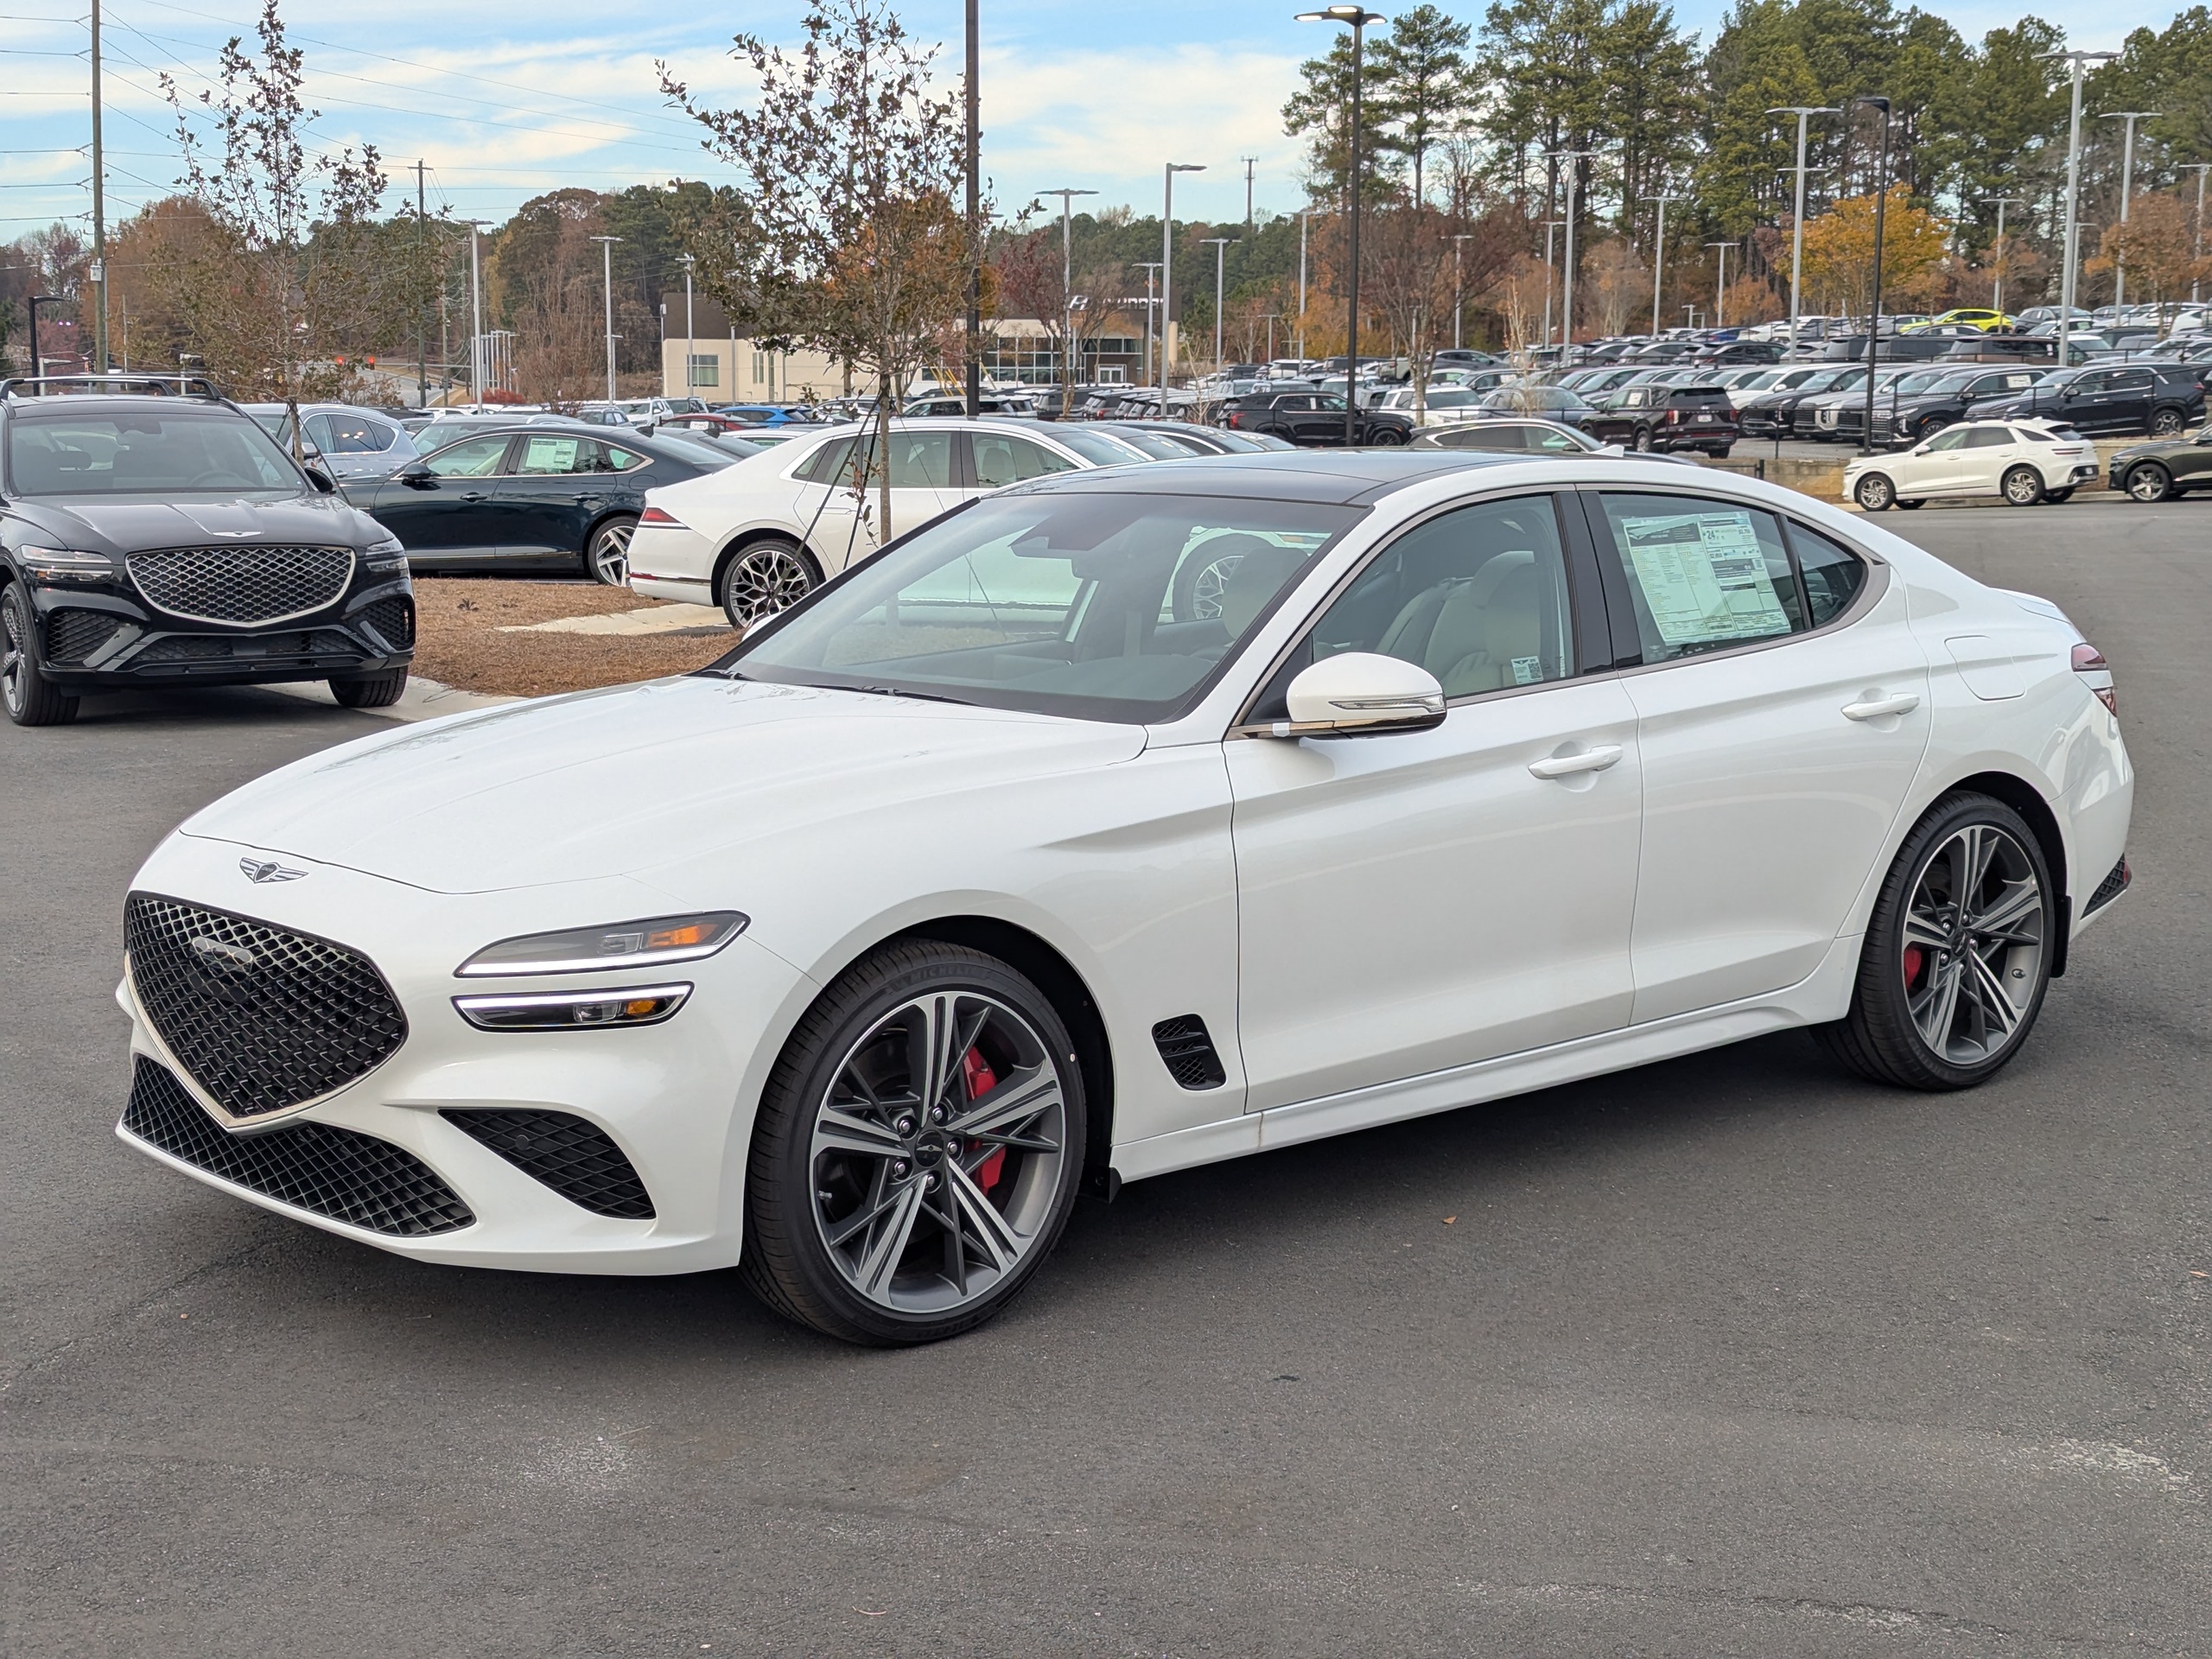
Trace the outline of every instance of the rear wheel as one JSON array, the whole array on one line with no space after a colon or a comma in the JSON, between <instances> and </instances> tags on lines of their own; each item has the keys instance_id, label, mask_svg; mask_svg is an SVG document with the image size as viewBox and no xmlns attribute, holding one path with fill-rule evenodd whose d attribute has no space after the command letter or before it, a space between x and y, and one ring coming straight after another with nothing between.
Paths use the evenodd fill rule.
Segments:
<instances>
[{"instance_id":1,"label":"rear wheel","mask_svg":"<svg viewBox=\"0 0 2212 1659\"><path fill-rule=\"evenodd\" d=\"M406 670L403 669L376 675L331 679L328 683L332 694L340 705L351 709L373 709L388 707L397 702L404 691L409 677Z\"/></svg>"},{"instance_id":2,"label":"rear wheel","mask_svg":"<svg viewBox=\"0 0 2212 1659\"><path fill-rule=\"evenodd\" d=\"M1899 509L1906 511L1917 510L1924 505L1924 499L1899 499L1895 504Z\"/></svg>"},{"instance_id":3,"label":"rear wheel","mask_svg":"<svg viewBox=\"0 0 2212 1659\"><path fill-rule=\"evenodd\" d=\"M2149 423L2149 433L2152 437L2167 438L2177 436L2184 430L2185 423L2183 411L2171 408L2162 408L2153 411Z\"/></svg>"},{"instance_id":4,"label":"rear wheel","mask_svg":"<svg viewBox=\"0 0 2212 1659\"><path fill-rule=\"evenodd\" d=\"M1375 445L1382 447L1402 447L1408 443L1410 434L1395 428L1387 427L1377 429L1371 441Z\"/></svg>"},{"instance_id":5,"label":"rear wheel","mask_svg":"<svg viewBox=\"0 0 2212 1659\"><path fill-rule=\"evenodd\" d=\"M810 561L797 543L778 537L751 543L733 558L723 572L721 601L731 625L740 630L768 620L806 596L817 583Z\"/></svg>"},{"instance_id":6,"label":"rear wheel","mask_svg":"<svg viewBox=\"0 0 2212 1659\"><path fill-rule=\"evenodd\" d=\"M1936 1090L1975 1086L1997 1072L2017 1052L2036 1020L2048 984L2056 915L2046 861L2036 837L2013 809L1987 796L1962 793L1938 804L1907 838L1888 874L1869 923L1850 1009L1845 1020L1815 1030L1830 1051L1867 1077L1903 1087Z\"/></svg>"},{"instance_id":7,"label":"rear wheel","mask_svg":"<svg viewBox=\"0 0 2212 1659\"><path fill-rule=\"evenodd\" d=\"M1886 476L1878 473L1869 473L1860 479L1854 490L1854 499L1864 512L1876 512L1888 509L1897 499L1893 484Z\"/></svg>"},{"instance_id":8,"label":"rear wheel","mask_svg":"<svg viewBox=\"0 0 2212 1659\"><path fill-rule=\"evenodd\" d=\"M1085 1098L1071 1044L1057 1012L1033 983L1006 963L972 950L924 940L882 948L835 982L800 1023L764 1091L749 1163L743 1270L753 1289L778 1311L838 1338L874 1345L912 1344L957 1335L991 1318L1020 1292L1058 1239L1076 1196L1085 1144Z\"/></svg>"},{"instance_id":9,"label":"rear wheel","mask_svg":"<svg viewBox=\"0 0 2212 1659\"><path fill-rule=\"evenodd\" d=\"M2164 467L2154 462L2144 462L2132 467L2125 477L2125 486L2128 494L2138 502L2153 504L2164 501L2173 493L2171 476Z\"/></svg>"},{"instance_id":10,"label":"rear wheel","mask_svg":"<svg viewBox=\"0 0 2212 1659\"><path fill-rule=\"evenodd\" d=\"M2000 482L2000 493L2008 504L2017 506L2026 506L2038 504L2045 499L2045 487L2041 475L2032 467L2024 465L2012 467L2005 473Z\"/></svg>"},{"instance_id":11,"label":"rear wheel","mask_svg":"<svg viewBox=\"0 0 2212 1659\"><path fill-rule=\"evenodd\" d=\"M2045 499L2049 504L2058 505L2070 499L2075 493L2075 486L2070 486L2064 488L2047 491Z\"/></svg>"},{"instance_id":12,"label":"rear wheel","mask_svg":"<svg viewBox=\"0 0 2212 1659\"><path fill-rule=\"evenodd\" d=\"M586 547L585 562L587 574L605 586L627 586L630 544L638 520L627 517L611 519L599 525L593 532Z\"/></svg>"},{"instance_id":13,"label":"rear wheel","mask_svg":"<svg viewBox=\"0 0 2212 1659\"><path fill-rule=\"evenodd\" d=\"M22 726L43 726L72 722L78 713L78 698L64 692L46 677L36 659L36 616L24 588L12 583L0 597L0 695L11 721Z\"/></svg>"}]
</instances>

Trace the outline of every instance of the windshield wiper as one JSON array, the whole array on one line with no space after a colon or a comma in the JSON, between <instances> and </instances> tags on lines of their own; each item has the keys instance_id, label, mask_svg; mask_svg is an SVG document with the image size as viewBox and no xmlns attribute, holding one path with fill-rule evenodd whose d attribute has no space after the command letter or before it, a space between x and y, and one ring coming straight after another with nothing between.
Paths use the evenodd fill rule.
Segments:
<instances>
[{"instance_id":1,"label":"windshield wiper","mask_svg":"<svg viewBox=\"0 0 2212 1659\"><path fill-rule=\"evenodd\" d=\"M969 700L939 693L902 688L876 685L825 688L846 690L869 695L937 702L963 706L977 706Z\"/></svg>"}]
</instances>

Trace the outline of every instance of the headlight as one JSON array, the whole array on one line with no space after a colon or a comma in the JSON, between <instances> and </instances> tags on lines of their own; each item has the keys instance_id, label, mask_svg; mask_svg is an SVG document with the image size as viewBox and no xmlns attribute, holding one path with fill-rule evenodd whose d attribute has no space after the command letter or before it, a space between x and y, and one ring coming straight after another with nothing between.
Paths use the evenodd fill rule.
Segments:
<instances>
[{"instance_id":1,"label":"headlight","mask_svg":"<svg viewBox=\"0 0 2212 1659\"><path fill-rule=\"evenodd\" d=\"M19 550L18 560L28 575L35 580L67 582L99 581L114 575L114 562L102 554L27 545Z\"/></svg>"},{"instance_id":2,"label":"headlight","mask_svg":"<svg viewBox=\"0 0 2212 1659\"><path fill-rule=\"evenodd\" d=\"M652 966L703 958L714 955L743 931L750 918L736 912L717 912L648 918L590 928L524 936L498 942L478 951L456 969L456 976L472 977L597 971L637 966Z\"/></svg>"},{"instance_id":3,"label":"headlight","mask_svg":"<svg viewBox=\"0 0 2212 1659\"><path fill-rule=\"evenodd\" d=\"M364 550L361 556L365 569L372 572L403 570L407 568L407 558L404 546L397 537L386 537Z\"/></svg>"},{"instance_id":4,"label":"headlight","mask_svg":"<svg viewBox=\"0 0 2212 1659\"><path fill-rule=\"evenodd\" d=\"M592 1029L653 1025L668 1020L683 1006L692 988L688 982L644 988L535 995L462 996L453 999L455 1008L473 1027L489 1031L543 1031Z\"/></svg>"}]
</instances>

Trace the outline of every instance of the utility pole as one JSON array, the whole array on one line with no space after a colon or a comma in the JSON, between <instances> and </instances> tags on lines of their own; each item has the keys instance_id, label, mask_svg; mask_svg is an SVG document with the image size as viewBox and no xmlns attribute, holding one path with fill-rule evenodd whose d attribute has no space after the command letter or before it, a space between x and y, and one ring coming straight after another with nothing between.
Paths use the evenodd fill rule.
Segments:
<instances>
[{"instance_id":1,"label":"utility pole","mask_svg":"<svg viewBox=\"0 0 2212 1659\"><path fill-rule=\"evenodd\" d=\"M1707 247L1719 250L1719 270L1716 290L1716 305L1714 327L1716 330L1725 328L1725 306L1726 253L1733 245L1725 240L1706 244Z\"/></svg>"},{"instance_id":2,"label":"utility pole","mask_svg":"<svg viewBox=\"0 0 2212 1659\"><path fill-rule=\"evenodd\" d=\"M2071 97L2069 136L2060 318L2057 336L2057 365L2062 369L2070 365L2070 338L2075 303L2078 242L2078 207L2082 87L2088 62L2110 60L2120 56L2116 52L2075 51L2054 54L2070 63Z\"/></svg>"},{"instance_id":3,"label":"utility pole","mask_svg":"<svg viewBox=\"0 0 2212 1659\"><path fill-rule=\"evenodd\" d=\"M110 365L107 258L104 196L105 172L103 131L103 35L101 0L90 0L91 134L92 193L93 246L90 276L99 289L92 366L95 372L106 373Z\"/></svg>"},{"instance_id":4,"label":"utility pole","mask_svg":"<svg viewBox=\"0 0 2212 1659\"><path fill-rule=\"evenodd\" d=\"M1138 268L1146 271L1147 296L1145 305L1145 322L1143 369L1146 385L1152 384L1154 367L1154 320L1156 303L1155 283L1160 266L1155 262L1137 262Z\"/></svg>"},{"instance_id":5,"label":"utility pole","mask_svg":"<svg viewBox=\"0 0 2212 1659\"><path fill-rule=\"evenodd\" d=\"M418 345L418 408L427 408L427 318L419 296L416 311ZM427 275L426 243L426 198L425 162L419 158L416 167L418 181L418 226L417 256L422 275Z\"/></svg>"},{"instance_id":6,"label":"utility pole","mask_svg":"<svg viewBox=\"0 0 2212 1659\"><path fill-rule=\"evenodd\" d=\"M2136 123L2141 119L2156 118L2161 111L2127 111L2105 113L2099 119L2120 119L2126 122L2120 195L2120 222L2123 226L2128 223L2133 191L2133 160ZM2122 255L2115 263L2114 321L2116 328L2119 324L2119 314L2125 305L2124 245Z\"/></svg>"},{"instance_id":7,"label":"utility pole","mask_svg":"<svg viewBox=\"0 0 2212 1659\"><path fill-rule=\"evenodd\" d=\"M1795 175L1790 302L1790 342L1793 353L1799 344L1802 245L1806 188L1808 122L1811 115L1841 112L1834 106L1783 106L1768 110L1767 114L1794 114L1796 118L1796 135Z\"/></svg>"},{"instance_id":8,"label":"utility pole","mask_svg":"<svg viewBox=\"0 0 2212 1659\"><path fill-rule=\"evenodd\" d=\"M694 353L694 270L696 256L687 253L678 257L684 269L685 304L684 397L688 399L695 395ZM734 368L733 364L733 381L734 377Z\"/></svg>"},{"instance_id":9,"label":"utility pole","mask_svg":"<svg viewBox=\"0 0 2212 1659\"><path fill-rule=\"evenodd\" d=\"M1160 375L1159 385L1162 395L1161 404L1164 412L1169 376L1172 372L1176 340L1175 325L1172 320L1173 200L1173 180L1178 173L1205 170L1205 164L1180 164L1170 162L1165 164L1165 193L1163 213L1163 257L1160 263Z\"/></svg>"},{"instance_id":10,"label":"utility pole","mask_svg":"<svg viewBox=\"0 0 2212 1659\"><path fill-rule=\"evenodd\" d=\"M1545 288L1542 315L1541 349L1548 349L1552 340L1552 306L1554 232L1564 224L1565 220L1548 220L1544 222L1545 233Z\"/></svg>"},{"instance_id":11,"label":"utility pole","mask_svg":"<svg viewBox=\"0 0 2212 1659\"><path fill-rule=\"evenodd\" d=\"M2003 285L2005 238L2005 222L2006 207L2010 204L2024 202L2025 199L2005 196L1978 199L1981 205L1993 205L1999 209L1996 238L1993 249L1993 289L1992 309L2002 314L2003 310Z\"/></svg>"},{"instance_id":12,"label":"utility pole","mask_svg":"<svg viewBox=\"0 0 2212 1659\"><path fill-rule=\"evenodd\" d=\"M1204 239L1205 243L1217 246L1217 294L1213 361L1216 375L1219 374L1223 364L1224 279L1226 245L1237 238L1215 238Z\"/></svg>"},{"instance_id":13,"label":"utility pole","mask_svg":"<svg viewBox=\"0 0 2212 1659\"><path fill-rule=\"evenodd\" d=\"M1256 158L1248 156L1240 158L1245 163L1246 170L1247 200L1245 223L1248 233L1255 228L1254 189Z\"/></svg>"},{"instance_id":14,"label":"utility pole","mask_svg":"<svg viewBox=\"0 0 2212 1659\"><path fill-rule=\"evenodd\" d=\"M1356 442L1359 406L1357 385L1357 355L1362 112L1364 27L1387 19L1356 3L1340 3L1317 11L1297 14L1295 20L1349 24L1353 33L1348 131L1348 303L1346 401L1344 442L1348 448Z\"/></svg>"},{"instance_id":15,"label":"utility pole","mask_svg":"<svg viewBox=\"0 0 2212 1659\"><path fill-rule=\"evenodd\" d=\"M611 235L600 235L590 238L603 246L603 296L605 318L607 390L607 401L612 404L617 401L617 384L615 340L612 315L612 282L611 258L612 246L623 239Z\"/></svg>"},{"instance_id":16,"label":"utility pole","mask_svg":"<svg viewBox=\"0 0 2212 1659\"><path fill-rule=\"evenodd\" d=\"M1882 118L1882 134L1878 162L1874 179L1876 206L1872 303L1869 327L1864 413L1860 454L1872 454L1874 424L1876 365L1878 360L1884 249L1885 213L1887 194L1892 115L1891 101L1886 96L1869 95L1853 99L1851 103L1879 109Z\"/></svg>"},{"instance_id":17,"label":"utility pole","mask_svg":"<svg viewBox=\"0 0 2212 1659\"><path fill-rule=\"evenodd\" d=\"M969 419L979 416L982 389L981 341L981 271L982 248L979 188L980 128L979 124L979 67L980 48L978 0L965 0L965 200L969 265L968 288L965 380L965 408Z\"/></svg>"},{"instance_id":18,"label":"utility pole","mask_svg":"<svg viewBox=\"0 0 2212 1659\"><path fill-rule=\"evenodd\" d=\"M1657 217L1654 245L1654 282L1652 321L1652 333L1655 338L1660 334L1661 304L1665 251L1664 227L1666 206L1669 202L1684 199L1676 195L1662 194L1643 199L1657 204ZM1793 297L1793 346L1794 341L1795 309Z\"/></svg>"},{"instance_id":19,"label":"utility pole","mask_svg":"<svg viewBox=\"0 0 2212 1659\"><path fill-rule=\"evenodd\" d=\"M1311 213L1309 209L1301 211L1300 217L1300 241L1298 286L1299 305L1298 311L1297 353L1302 363L1306 359L1306 340L1304 326L1307 306L1307 251L1308 228Z\"/></svg>"},{"instance_id":20,"label":"utility pole","mask_svg":"<svg viewBox=\"0 0 2212 1659\"><path fill-rule=\"evenodd\" d=\"M1548 156L1567 162L1566 229L1562 289L1561 365L1565 364L1571 355L1573 339L1573 307L1575 266L1576 219L1575 199L1580 161L1595 156L1597 150L1549 152Z\"/></svg>"},{"instance_id":21,"label":"utility pole","mask_svg":"<svg viewBox=\"0 0 2212 1659\"><path fill-rule=\"evenodd\" d=\"M1466 240L1473 239L1471 234L1456 234L1451 238L1454 246L1453 319L1452 346L1455 351L1462 347L1464 303L1462 245Z\"/></svg>"},{"instance_id":22,"label":"utility pole","mask_svg":"<svg viewBox=\"0 0 2212 1659\"><path fill-rule=\"evenodd\" d=\"M2193 260L2201 266L2203 257L2204 204L2207 172L2212 170L2212 163L2180 164L2177 170L2195 170L2199 174L2194 224ZM2199 298L2200 281L2193 276L2191 288L2191 302L2196 302Z\"/></svg>"},{"instance_id":23,"label":"utility pole","mask_svg":"<svg viewBox=\"0 0 2212 1659\"><path fill-rule=\"evenodd\" d=\"M1096 195L1096 190L1065 188L1041 191L1039 195L1058 195L1062 199L1064 270L1063 276L1064 326L1060 353L1063 386L1062 413L1064 418L1071 413L1073 391L1076 382L1077 357L1072 320L1074 306L1071 260L1071 200L1077 195Z\"/></svg>"}]
</instances>

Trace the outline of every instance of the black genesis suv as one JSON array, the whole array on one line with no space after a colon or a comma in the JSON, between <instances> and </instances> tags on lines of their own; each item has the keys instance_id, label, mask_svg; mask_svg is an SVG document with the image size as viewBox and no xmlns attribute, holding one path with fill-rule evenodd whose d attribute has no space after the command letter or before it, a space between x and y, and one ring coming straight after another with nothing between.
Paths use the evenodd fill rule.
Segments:
<instances>
[{"instance_id":1,"label":"black genesis suv","mask_svg":"<svg viewBox=\"0 0 2212 1659\"><path fill-rule=\"evenodd\" d=\"M1334 394L1306 389L1295 391L1266 390L1249 395L1228 404L1222 423L1232 430L1278 437L1300 447L1343 446L1346 425L1345 400ZM1403 446L1411 441L1414 422L1408 414L1363 406L1357 411L1354 442L1357 445Z\"/></svg>"},{"instance_id":2,"label":"black genesis suv","mask_svg":"<svg viewBox=\"0 0 2212 1659\"><path fill-rule=\"evenodd\" d=\"M320 468L302 469L251 417L203 380L86 375L0 383L0 627L5 627L0 685L9 717L21 726L67 722L85 691L169 685L327 680L339 702L353 709L386 706L403 691L414 640L415 610L404 549L378 524L346 503Z\"/></svg>"}]
</instances>

